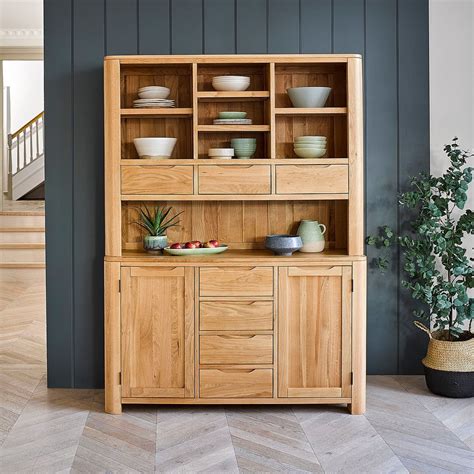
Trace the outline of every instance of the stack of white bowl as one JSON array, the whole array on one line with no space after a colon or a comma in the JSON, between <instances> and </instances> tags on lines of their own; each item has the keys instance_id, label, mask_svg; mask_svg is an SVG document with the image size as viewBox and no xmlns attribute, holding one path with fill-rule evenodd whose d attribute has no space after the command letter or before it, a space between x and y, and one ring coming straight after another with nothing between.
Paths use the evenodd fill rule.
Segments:
<instances>
[{"instance_id":1,"label":"stack of white bowl","mask_svg":"<svg viewBox=\"0 0 474 474\"><path fill-rule=\"evenodd\" d=\"M133 101L133 106L137 108L141 108L170 107L175 107L175 101L167 98L170 93L170 89L166 87L160 86L148 86L142 87L138 90L139 99Z\"/></svg>"},{"instance_id":2,"label":"stack of white bowl","mask_svg":"<svg viewBox=\"0 0 474 474\"><path fill-rule=\"evenodd\" d=\"M212 85L215 90L220 91L244 91L249 87L250 83L250 77L246 76L215 76L212 80Z\"/></svg>"},{"instance_id":3,"label":"stack of white bowl","mask_svg":"<svg viewBox=\"0 0 474 474\"><path fill-rule=\"evenodd\" d=\"M301 136L295 138L294 145L294 151L297 156L301 158L318 158L322 157L326 154L327 150L327 137L323 136Z\"/></svg>"}]
</instances>

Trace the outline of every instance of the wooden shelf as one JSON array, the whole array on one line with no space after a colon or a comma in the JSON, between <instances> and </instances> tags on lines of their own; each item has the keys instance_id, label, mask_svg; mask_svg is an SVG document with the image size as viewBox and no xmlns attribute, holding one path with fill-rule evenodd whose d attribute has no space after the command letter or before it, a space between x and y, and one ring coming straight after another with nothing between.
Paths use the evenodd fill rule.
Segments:
<instances>
[{"instance_id":1,"label":"wooden shelf","mask_svg":"<svg viewBox=\"0 0 474 474\"><path fill-rule=\"evenodd\" d=\"M270 132L270 125L197 125L198 132Z\"/></svg>"},{"instance_id":2,"label":"wooden shelf","mask_svg":"<svg viewBox=\"0 0 474 474\"><path fill-rule=\"evenodd\" d=\"M275 108L275 115L334 115L347 114L347 107L326 107L324 108Z\"/></svg>"},{"instance_id":3,"label":"wooden shelf","mask_svg":"<svg viewBox=\"0 0 474 474\"><path fill-rule=\"evenodd\" d=\"M200 158L198 159L121 159L121 166L164 166L187 165L199 166L206 165L240 165L263 164L275 165L278 164L317 164L321 165L340 164L344 165L349 163L348 158L315 158L311 159L297 158L288 158L272 159L268 158L234 159L227 160L223 159L216 159Z\"/></svg>"},{"instance_id":4,"label":"wooden shelf","mask_svg":"<svg viewBox=\"0 0 474 474\"><path fill-rule=\"evenodd\" d=\"M121 109L120 113L122 117L150 117L150 118L163 116L184 117L191 117L193 114L193 108L152 108L148 109L134 108L127 108L125 109Z\"/></svg>"},{"instance_id":5,"label":"wooden shelf","mask_svg":"<svg viewBox=\"0 0 474 474\"><path fill-rule=\"evenodd\" d=\"M198 100L205 101L209 100L210 101L242 101L259 100L263 100L268 99L270 95L269 91L198 91L197 96Z\"/></svg>"},{"instance_id":6,"label":"wooden shelf","mask_svg":"<svg viewBox=\"0 0 474 474\"><path fill-rule=\"evenodd\" d=\"M157 255L152 255L140 250L122 250L122 257L106 257L106 261L119 261L123 262L132 261L139 261L145 263L169 262L175 264L181 263L204 264L231 262L266 262L277 261L283 264L295 264L300 265L306 263L310 264L321 263L345 263L349 264L354 261L364 261L366 257L362 256L348 256L344 250L326 250L320 253L306 253L296 252L290 257L280 256L276 256L270 251L262 249L241 250L239 249L230 249L223 253L215 255L185 256Z\"/></svg>"},{"instance_id":7,"label":"wooden shelf","mask_svg":"<svg viewBox=\"0 0 474 474\"><path fill-rule=\"evenodd\" d=\"M295 201L348 200L350 196L346 193L319 193L317 194L172 194L166 194L162 195L154 194L133 194L121 195L121 201L237 201Z\"/></svg>"}]
</instances>

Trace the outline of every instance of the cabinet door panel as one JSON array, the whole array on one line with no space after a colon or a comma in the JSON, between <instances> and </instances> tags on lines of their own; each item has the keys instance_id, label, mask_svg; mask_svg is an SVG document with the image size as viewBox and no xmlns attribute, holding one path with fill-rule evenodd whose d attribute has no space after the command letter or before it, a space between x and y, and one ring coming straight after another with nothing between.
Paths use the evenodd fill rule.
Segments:
<instances>
[{"instance_id":1,"label":"cabinet door panel","mask_svg":"<svg viewBox=\"0 0 474 474\"><path fill-rule=\"evenodd\" d=\"M122 397L194 397L194 316L193 303L194 281L194 269L181 267L131 267L122 269L122 357L123 376Z\"/></svg>"},{"instance_id":2,"label":"cabinet door panel","mask_svg":"<svg viewBox=\"0 0 474 474\"><path fill-rule=\"evenodd\" d=\"M350 354L351 344L350 321L351 291L350 287L351 267L319 267L299 267L279 268L279 352L278 397L349 397L351 388L350 383Z\"/></svg>"}]
</instances>

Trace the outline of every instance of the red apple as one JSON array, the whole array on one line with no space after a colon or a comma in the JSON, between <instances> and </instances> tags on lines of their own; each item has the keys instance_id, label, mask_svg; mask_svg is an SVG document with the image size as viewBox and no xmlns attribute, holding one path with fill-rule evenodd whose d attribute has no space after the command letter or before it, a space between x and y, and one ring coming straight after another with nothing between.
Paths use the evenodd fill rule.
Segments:
<instances>
[{"instance_id":1,"label":"red apple","mask_svg":"<svg viewBox=\"0 0 474 474\"><path fill-rule=\"evenodd\" d=\"M185 247L185 248L189 249L193 249L197 247L196 246L194 242L186 242Z\"/></svg>"},{"instance_id":2,"label":"red apple","mask_svg":"<svg viewBox=\"0 0 474 474\"><path fill-rule=\"evenodd\" d=\"M182 249L182 245L178 242L176 243L174 243L171 245L170 246L171 249Z\"/></svg>"},{"instance_id":3,"label":"red apple","mask_svg":"<svg viewBox=\"0 0 474 474\"><path fill-rule=\"evenodd\" d=\"M205 248L213 248L214 246L209 242L205 242L202 246Z\"/></svg>"},{"instance_id":4,"label":"red apple","mask_svg":"<svg viewBox=\"0 0 474 474\"><path fill-rule=\"evenodd\" d=\"M202 247L202 243L201 242L197 240L198 241L192 241L192 243L196 246L194 247L198 248Z\"/></svg>"},{"instance_id":5,"label":"red apple","mask_svg":"<svg viewBox=\"0 0 474 474\"><path fill-rule=\"evenodd\" d=\"M219 247L219 245L220 245L218 240L216 240L212 239L211 241L210 239L208 243L212 246L215 247Z\"/></svg>"}]
</instances>

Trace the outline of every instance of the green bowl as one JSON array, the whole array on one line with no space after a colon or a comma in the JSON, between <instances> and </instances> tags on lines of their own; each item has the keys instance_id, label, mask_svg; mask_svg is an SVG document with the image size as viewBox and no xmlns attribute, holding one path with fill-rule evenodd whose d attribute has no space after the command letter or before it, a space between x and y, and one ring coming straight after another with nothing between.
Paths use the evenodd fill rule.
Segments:
<instances>
[{"instance_id":1,"label":"green bowl","mask_svg":"<svg viewBox=\"0 0 474 474\"><path fill-rule=\"evenodd\" d=\"M219 113L218 115L220 119L244 119L248 116L246 112L234 111L224 111Z\"/></svg>"},{"instance_id":2,"label":"green bowl","mask_svg":"<svg viewBox=\"0 0 474 474\"><path fill-rule=\"evenodd\" d=\"M298 157L303 158L318 158L322 157L326 154L326 150L324 149L294 149L294 152Z\"/></svg>"},{"instance_id":3,"label":"green bowl","mask_svg":"<svg viewBox=\"0 0 474 474\"><path fill-rule=\"evenodd\" d=\"M240 145L245 145L247 146L252 145L256 146L256 138L235 138L231 140L232 147L235 148L237 145L237 147Z\"/></svg>"}]
</instances>

